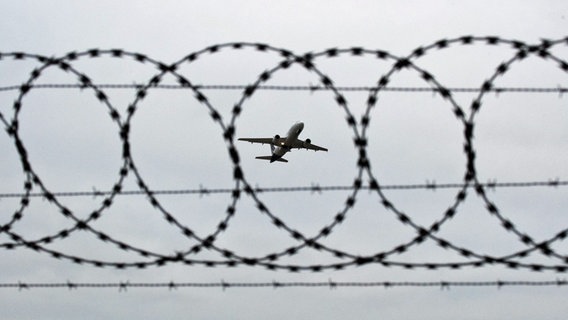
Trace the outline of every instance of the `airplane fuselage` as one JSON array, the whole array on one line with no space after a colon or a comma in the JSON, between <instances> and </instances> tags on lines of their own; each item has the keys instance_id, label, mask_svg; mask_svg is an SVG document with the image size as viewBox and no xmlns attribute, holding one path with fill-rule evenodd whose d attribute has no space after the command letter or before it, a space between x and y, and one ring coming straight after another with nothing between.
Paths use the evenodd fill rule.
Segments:
<instances>
[{"instance_id":1,"label":"airplane fuselage","mask_svg":"<svg viewBox=\"0 0 568 320\"><path fill-rule=\"evenodd\" d=\"M304 123L300 122L296 122L289 130L286 139L282 145L276 145L272 151L272 155L270 161L273 162L283 157L287 152L291 150L290 146L291 146L293 142L297 140L304 127Z\"/></svg>"}]
</instances>

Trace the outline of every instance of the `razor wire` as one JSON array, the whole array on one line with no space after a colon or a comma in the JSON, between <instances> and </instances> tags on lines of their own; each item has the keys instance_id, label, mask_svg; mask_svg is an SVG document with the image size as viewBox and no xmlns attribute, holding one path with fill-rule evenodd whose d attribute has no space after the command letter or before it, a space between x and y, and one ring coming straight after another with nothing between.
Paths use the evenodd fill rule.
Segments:
<instances>
[{"instance_id":1,"label":"razor wire","mask_svg":"<svg viewBox=\"0 0 568 320\"><path fill-rule=\"evenodd\" d=\"M568 63L549 52L555 46L568 44L568 38L557 40L543 40L537 45L494 37L463 36L458 38L440 40L427 46L419 47L406 56L398 56L385 51L355 47L343 49L333 48L314 53L296 54L289 50L258 43L230 43L215 45L193 52L173 63L161 62L143 54L119 49L92 49L81 52L71 52L59 57L50 57L22 52L0 53L0 63L7 59L35 61L40 65L31 72L28 80L18 87L11 117L0 113L0 118L17 151L25 178L23 193L3 194L2 197L20 197L20 206L6 223L0 224L0 233L8 236L12 241L0 243L2 249L28 248L55 258L97 267L140 268L177 263L210 267L258 266L271 270L308 271L340 270L350 267L373 264L409 269L422 268L432 270L444 268L453 269L499 265L514 269L564 272L568 271L568 256L553 249L552 244L565 240L568 235L568 228L563 229L549 239L539 240L518 228L510 218L503 215L487 193L490 189L501 186L495 182L483 183L479 181L476 169L476 151L474 145L475 119L487 94L493 92L556 92L562 95L566 88L499 88L494 83L516 64L531 56L554 63L563 73L568 72ZM358 155L352 186L330 186L328 190L339 189L349 191L343 205L329 222L313 235L304 234L277 217L259 195L267 191L321 191L327 187L314 186L307 188L267 188L253 187L245 177L234 135L238 119L248 100L260 89L278 90L326 90L333 96L333 101L344 113L346 123L353 136L354 147ZM198 103L208 110L212 120L220 128L231 162L234 188L214 189L231 195L225 211L225 215L209 235L200 235L189 226L180 222L156 197L159 192L151 188L140 173L131 152L130 132L139 104L153 88L167 88L162 82L165 75L172 75L178 83L175 87L191 91ZM387 91L432 91L441 96L451 107L451 111L463 127L466 170L461 183L446 185L427 183L419 188L434 189L445 186L457 189L454 200L437 220L428 225L421 225L397 207L383 192L394 186L383 185L371 169L371 159L367 156L368 130L373 111L379 103L378 94ZM27 95L34 89L70 88L91 91L100 103L104 105L117 129L122 145L122 163L112 190L104 192L80 193L62 193L49 190L33 167L19 130L21 121L20 116ZM101 218L112 205L116 197L125 194L144 194L152 207L160 213L165 221L188 239L198 243L182 251L171 254L151 251L115 238L93 226L93 222ZM348 213L354 208L360 190L368 190L377 195L382 206L404 225L413 229L416 236L389 249L362 256L323 244L348 217ZM509 59L497 66L494 73L476 89L444 87L431 73L415 64L416 60L436 50L442 50L461 45L508 46L515 52ZM443 226L459 213L459 208L466 198L469 190L473 190L484 202L486 210L498 219L504 230L516 236L526 248L503 256L494 256L462 247L438 235ZM204 56L231 50L250 50L280 56L281 62L259 74L255 82L245 86L227 87L206 86L193 83L177 70L183 65L196 63ZM254 202L258 211L270 220L275 227L287 233L297 244L262 256L246 256L216 243L226 230L237 213L237 203L245 196ZM369 56L392 64L391 69L376 80L376 86L357 88L368 93L367 106L358 121L343 94L345 87L336 86L333 80L315 65L318 59L332 59L341 56ZM75 60L100 58L127 59L156 68L158 72L145 83L132 85L98 85L72 65ZM37 239L31 239L14 231L12 227L21 220L32 197L41 196L64 216L74 222L74 226ZM138 254L142 260L134 262L97 260L89 257L70 254L50 248L50 244L67 238L75 232L89 232L102 242L113 245L123 251ZM400 262L393 257L427 241L432 241L443 249L452 251L465 258L466 262ZM319 78L319 85L292 87L271 87L266 84L277 72L290 68L295 64ZM204 93L206 89L241 90L242 94L231 110L229 120L225 119ZM79 218L76 213L61 202L60 198L75 195L91 195L102 199L99 206L85 219ZM284 258L294 256L306 248L325 253L342 262L325 264L287 264L279 261ZM407 90L389 87L391 77L403 70L414 72L427 84L427 88L412 87ZM104 89L128 88L137 90L124 115L111 104ZM77 85L35 84L49 68L57 68L75 77ZM466 111L454 99L453 92L476 92L477 96ZM557 262L548 264L524 262L523 259L537 252ZM521 182L517 186L562 186L566 182L555 180L546 182ZM122 189L128 175L134 177L140 190L131 192ZM215 253L220 259L199 259L194 256L203 251ZM179 190L180 194L196 193L206 194L213 190L202 188L198 190ZM14 86L2 87L1 91L15 91ZM404 186L399 189L409 189L413 186Z\"/></svg>"}]
</instances>

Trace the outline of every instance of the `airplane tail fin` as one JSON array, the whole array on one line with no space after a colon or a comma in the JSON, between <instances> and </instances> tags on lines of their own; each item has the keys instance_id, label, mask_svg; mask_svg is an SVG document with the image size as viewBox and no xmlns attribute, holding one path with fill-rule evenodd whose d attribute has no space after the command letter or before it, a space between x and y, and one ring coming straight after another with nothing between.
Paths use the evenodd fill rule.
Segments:
<instances>
[{"instance_id":1,"label":"airplane tail fin","mask_svg":"<svg viewBox=\"0 0 568 320\"><path fill-rule=\"evenodd\" d=\"M272 156L257 156L256 159L265 160L274 161L285 162L289 162L286 159L282 158L280 158L272 160Z\"/></svg>"}]
</instances>

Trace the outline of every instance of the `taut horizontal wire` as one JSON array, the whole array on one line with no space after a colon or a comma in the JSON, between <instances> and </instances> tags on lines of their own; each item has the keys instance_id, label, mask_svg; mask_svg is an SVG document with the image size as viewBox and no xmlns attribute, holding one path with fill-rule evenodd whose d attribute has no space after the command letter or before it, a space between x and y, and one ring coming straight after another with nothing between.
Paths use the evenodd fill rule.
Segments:
<instances>
[{"instance_id":1,"label":"taut horizontal wire","mask_svg":"<svg viewBox=\"0 0 568 320\"><path fill-rule=\"evenodd\" d=\"M559 86L555 88L545 87L498 87L487 89L468 87L461 87L447 88L448 91L455 92L476 92L487 91L499 93L506 92L541 93L563 93L568 92L568 87L563 87ZM289 91L308 91L331 90L330 88L316 85L301 86L291 85L260 85L255 89L260 90ZM52 83L48 84L35 84L30 86L30 89L69 89L84 88L84 84L73 84ZM380 91L407 92L439 92L439 88L427 87L383 87ZM194 89L207 90L245 90L249 85L221 85L194 85ZM96 87L103 89L139 89L144 87L140 84L97 84ZM371 91L377 88L369 86L337 86L336 89L342 91ZM161 84L148 87L156 89L190 89L189 87L176 84ZM9 86L0 87L0 91L12 91L21 89L21 85L13 85Z\"/></svg>"},{"instance_id":2,"label":"taut horizontal wire","mask_svg":"<svg viewBox=\"0 0 568 320\"><path fill-rule=\"evenodd\" d=\"M120 291L125 291L129 288L167 288L171 290L179 288L221 288L224 290L230 288L283 288L300 287L307 288L326 287L330 289L335 289L341 287L382 287L386 288L401 287L438 287L442 289L449 289L452 287L494 287L499 288L507 286L512 287L539 287L550 286L563 287L568 285L568 281L564 280L542 281L530 281L526 280L514 281L430 281L393 281L365 282L352 282L332 281L331 279L327 281L315 282L281 282L277 281L267 282L227 282L223 281L217 282L148 282L144 283L140 282L111 282L89 283L76 283L72 282L58 283L26 283L22 282L14 283L0 283L0 288L16 288L20 290L36 288L48 289L65 288L70 290L81 288L92 288L101 289L116 288Z\"/></svg>"},{"instance_id":3,"label":"taut horizontal wire","mask_svg":"<svg viewBox=\"0 0 568 320\"><path fill-rule=\"evenodd\" d=\"M346 191L353 190L356 186L325 186L313 185L311 186L275 187L256 187L252 190L257 193L280 192L316 192L318 193L326 191ZM502 188L548 187L568 186L568 181L552 180L547 181L506 182L496 182L480 183L479 185L487 189ZM464 187L464 183L455 183L437 184L434 182L429 182L424 184L412 184L390 185L379 186L381 190L407 190L426 189L430 190L443 189L455 189ZM199 195L232 193L235 189L227 188L208 188L202 187L198 189L183 189L153 190L150 192L154 195L172 195L195 194ZM90 196L94 197L111 195L113 191L104 191L92 190L94 191L60 192L56 192L52 193L53 196L62 197L73 197ZM139 190L120 191L118 195L146 195L146 192ZM25 193L1 193L0 198L16 198L25 196ZM30 197L43 197L45 193L33 192L28 195ZM359 190L371 190L370 186L359 186ZM476 186L472 184L467 187L472 188ZM242 187L239 191L246 191Z\"/></svg>"}]
</instances>

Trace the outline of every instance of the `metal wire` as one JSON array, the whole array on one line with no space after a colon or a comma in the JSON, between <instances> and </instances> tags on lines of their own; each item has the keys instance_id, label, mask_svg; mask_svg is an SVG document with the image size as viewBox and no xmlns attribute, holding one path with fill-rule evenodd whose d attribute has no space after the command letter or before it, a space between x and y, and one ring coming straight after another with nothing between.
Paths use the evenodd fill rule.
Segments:
<instances>
[{"instance_id":1,"label":"metal wire","mask_svg":"<svg viewBox=\"0 0 568 320\"><path fill-rule=\"evenodd\" d=\"M305 192L318 193L333 191L352 191L358 187L351 185L337 186L321 186L317 184L313 184L309 186L271 187L261 187L257 186L252 188L254 192L259 193ZM550 179L546 181L503 182L496 182L495 180L485 183L480 183L479 185L488 189L507 188L557 187L568 186L568 180ZM413 184L385 185L381 186L381 190L433 190L471 188L475 187L472 185L466 185L462 183L444 183L429 182L422 184ZM235 189L227 188L208 188L201 186L200 188L192 189L178 189L150 190L153 195L196 195L229 194L235 191ZM98 197L111 195L114 191L100 191L95 189L91 191L81 191L53 192L52 195L56 197ZM116 195L130 196L135 195L145 195L145 192L140 190L127 190L118 192ZM27 195L24 193L0 193L0 198L20 198ZM31 198L36 197L44 197L45 193L31 192L27 196ZM372 190L371 186L359 186L358 190ZM245 189L240 189L239 192L245 192Z\"/></svg>"},{"instance_id":2,"label":"metal wire","mask_svg":"<svg viewBox=\"0 0 568 320\"><path fill-rule=\"evenodd\" d=\"M568 88L559 86L555 88L535 87L497 87L489 89L488 92L503 93L557 93L562 94L568 92ZM259 85L256 90L279 91L328 91L332 89L319 85L308 86L288 85ZM85 87L82 84L64 83L50 83L48 84L35 84L29 89L81 89ZM214 85L206 84L198 84L193 87L202 90L235 90L240 91L246 89L248 85L230 85L218 84ZM440 92L440 89L429 87L386 87L382 91L401 92ZM142 84L126 84L122 83L108 84L95 84L95 86L101 89L138 89L142 87ZM361 86L337 86L336 89L340 91L369 92L375 90L377 87ZM177 84L158 84L147 89L186 90L192 90L185 86ZM448 91L455 93L464 93L481 92L482 88L453 87L455 88L447 88ZM15 91L20 90L20 85L12 85L0 87L0 92L5 91Z\"/></svg>"},{"instance_id":3,"label":"metal wire","mask_svg":"<svg viewBox=\"0 0 568 320\"><path fill-rule=\"evenodd\" d=\"M121 292L125 292L130 288L162 288L170 290L175 290L184 288L203 289L219 288L223 290L240 288L253 289L270 288L274 289L297 288L326 288L330 289L347 288L365 288L381 287L386 289L393 288L407 287L420 288L439 288L442 290L449 290L453 287L494 287L498 289L506 287L564 287L568 285L568 281L559 279L548 281L505 281L501 280L489 281L378 281L374 282L340 281L334 281L330 279L328 281L312 282L288 282L284 281L258 282L227 282L223 281L217 282L134 282L127 281L123 282L105 282L89 283L73 282L69 281L61 283L54 282L50 283L29 283L25 282L11 283L0 283L0 289L16 289L20 290L43 289L66 289L70 290L83 289L117 289Z\"/></svg>"},{"instance_id":4,"label":"metal wire","mask_svg":"<svg viewBox=\"0 0 568 320\"><path fill-rule=\"evenodd\" d=\"M499 187L561 186L567 182L556 180L545 182L540 181L503 184L478 182L476 166L476 152L473 139L477 114L483 105L483 98L490 92L565 92L567 88L498 88L493 83L528 56L554 63L563 73L568 73L568 63L552 54L550 48L568 44L568 38L531 44L494 37L463 36L458 38L440 40L427 46L415 48L408 56L398 56L382 50L372 50L358 47L342 49L333 48L315 53L296 54L288 50L258 43L231 43L215 45L193 52L173 63L161 62L142 54L118 49L103 50L93 49L82 52L71 52L56 58L19 52L0 53L0 58L37 61L40 65L31 72L28 80L18 87L4 87L1 91L17 91L17 96L13 105L13 116L9 119L0 112L0 119L16 149L25 175L24 192L3 194L3 198L18 196L21 204L8 222L0 225L0 231L11 240L0 244L0 248L10 250L24 247L58 259L96 267L143 268L173 263L214 267L252 266L291 272L337 270L370 264L408 269L421 268L431 270L501 265L513 269L562 272L568 271L568 255L556 251L553 245L568 237L568 227L548 239L539 241L519 228L511 219L502 215L497 205L491 201L487 191ZM234 136L237 121L245 103L259 90L326 90L332 94L354 136L353 142L358 153L356 172L352 186L255 188L245 178ZM156 197L158 193L147 184L138 169L132 155L129 135L133 116L149 91L158 88L191 90L199 103L208 110L213 121L221 130L230 158L235 186L229 189L213 189L163 190L164 193L189 194L230 193L231 197L223 218L211 234L201 236L169 212ZM99 102L104 105L117 129L122 145L122 162L117 180L109 192L54 192L48 189L30 161L27 150L20 136L21 112L26 96L33 90L42 88L54 89L79 88L92 92ZM451 111L464 129L463 151L468 161L462 183L440 185L429 182L423 185L385 186L374 176L367 153L367 130L371 121L371 111L379 104L378 95L387 90L396 91L434 91L451 105ZM168 253L155 252L143 249L136 244L123 242L95 228L94 224L113 204L115 197L126 194L143 194L169 225L197 244L182 252ZM414 237L387 250L361 255L325 245L321 240L330 236L347 219L360 191L365 189L376 195L381 205L404 225L414 230ZM443 50L462 45L481 45L509 47L513 52L511 58L495 67L495 71L477 88L448 88L441 85L431 73L417 66L414 61L436 50ZM515 235L524 249L501 256L493 256L462 247L438 235L443 226L457 214L468 193L472 190L481 198L488 213L496 217L505 231ZM245 86L207 86L194 84L177 71L181 65L195 63L203 56L231 50L252 50L281 57L281 62L258 75L257 81ZM313 236L304 235L275 214L257 195L263 192L320 191L349 190L344 202L332 220ZM254 202L259 212L268 218L276 228L283 230L298 244L261 256L246 256L223 247L216 242L228 228L237 211L237 201L246 196ZM378 79L375 86L361 87L339 87L315 65L315 60L323 58L346 56L369 56L392 63L392 68ZM453 203L445 210L442 217L428 225L421 225L399 209L382 191L388 189L419 189L457 188ZM74 60L99 58L128 59L155 68L157 73L143 84L129 85L96 85L90 78L73 67ZM13 228L23 217L32 197L42 197L65 217L75 225L39 239L30 239ZM66 239L76 231L89 232L102 242L139 256L139 261L103 261L86 255L78 256L53 249L48 245L56 240ZM395 260L395 256L420 245L427 240L436 243L440 248L457 253L465 261L455 262L403 262ZM296 64L320 79L318 86L267 86L267 82L277 73ZM242 90L242 95L231 110L230 119L225 120L203 92L204 90ZM102 199L99 206L86 219L82 219L58 199L67 196L96 196ZM285 264L282 258L296 255L304 249L311 249L335 257L339 262L324 264ZM389 88L390 79L402 69L417 73L429 87ZM368 91L367 107L360 120L356 119L342 92L350 90ZM103 89L123 89L135 89L133 100L123 114L111 104ZM50 68L58 68L75 77L78 84L55 84L39 85L35 82ZM454 101L453 94L462 91L478 93L467 112ZM133 175L140 191L122 191L126 175ZM524 259L534 254L542 254L550 263L531 263ZM195 255L203 250L217 254L219 259L198 259ZM174 87L160 84L166 74L173 76L179 84Z\"/></svg>"}]
</instances>

